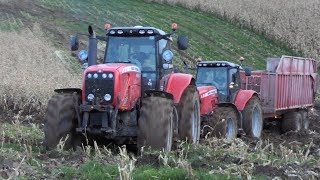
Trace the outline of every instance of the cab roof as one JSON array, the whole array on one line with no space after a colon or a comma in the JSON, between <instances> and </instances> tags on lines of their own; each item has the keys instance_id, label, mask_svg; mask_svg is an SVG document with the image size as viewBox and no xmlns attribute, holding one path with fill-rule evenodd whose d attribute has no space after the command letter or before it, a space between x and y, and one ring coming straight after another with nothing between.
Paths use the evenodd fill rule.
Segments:
<instances>
[{"instance_id":1,"label":"cab roof","mask_svg":"<svg viewBox=\"0 0 320 180\"><path fill-rule=\"evenodd\" d=\"M159 29L152 27L134 26L132 27L114 27L107 30L106 34L110 36L150 36L161 35L165 35L167 34L163 31Z\"/></svg>"},{"instance_id":2,"label":"cab roof","mask_svg":"<svg viewBox=\"0 0 320 180\"><path fill-rule=\"evenodd\" d=\"M240 65L227 61L200 61L202 62L198 62L197 65L199 67L231 67L243 69L242 68Z\"/></svg>"}]
</instances>

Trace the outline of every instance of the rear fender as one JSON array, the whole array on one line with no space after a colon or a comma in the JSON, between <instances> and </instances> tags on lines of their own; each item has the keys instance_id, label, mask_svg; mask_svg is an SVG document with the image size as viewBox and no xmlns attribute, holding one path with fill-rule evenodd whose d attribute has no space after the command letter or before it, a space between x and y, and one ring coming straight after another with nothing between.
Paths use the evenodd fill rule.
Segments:
<instances>
[{"instance_id":1,"label":"rear fender","mask_svg":"<svg viewBox=\"0 0 320 180\"><path fill-rule=\"evenodd\" d=\"M219 103L217 106L219 107L217 108L222 107L232 107L236 113L237 114L238 124L239 127L237 128L242 128L242 124L243 120L241 112L239 110L235 104L231 103Z\"/></svg>"},{"instance_id":2,"label":"rear fender","mask_svg":"<svg viewBox=\"0 0 320 180\"><path fill-rule=\"evenodd\" d=\"M79 95L83 94L82 93L82 90L79 88L64 88L60 89L55 89L54 92L59 93L71 93L71 94L75 92Z\"/></svg>"},{"instance_id":3,"label":"rear fender","mask_svg":"<svg viewBox=\"0 0 320 180\"><path fill-rule=\"evenodd\" d=\"M162 91L150 90L145 90L144 95L144 97L149 97L153 96L166 98L169 99L174 99L173 95L167 92Z\"/></svg>"},{"instance_id":4,"label":"rear fender","mask_svg":"<svg viewBox=\"0 0 320 180\"><path fill-rule=\"evenodd\" d=\"M179 103L182 95L186 88L191 84L195 84L195 80L192 76L192 75L180 73L173 73L175 74L171 74L167 83L166 88L166 92L167 92L173 95L174 103L177 104Z\"/></svg>"},{"instance_id":5,"label":"rear fender","mask_svg":"<svg viewBox=\"0 0 320 180\"><path fill-rule=\"evenodd\" d=\"M258 96L258 95L255 91L251 90L240 90L237 95L236 99L235 100L235 104L239 111L240 111L244 110L245 106L247 103L251 98L251 97L255 95Z\"/></svg>"}]
</instances>

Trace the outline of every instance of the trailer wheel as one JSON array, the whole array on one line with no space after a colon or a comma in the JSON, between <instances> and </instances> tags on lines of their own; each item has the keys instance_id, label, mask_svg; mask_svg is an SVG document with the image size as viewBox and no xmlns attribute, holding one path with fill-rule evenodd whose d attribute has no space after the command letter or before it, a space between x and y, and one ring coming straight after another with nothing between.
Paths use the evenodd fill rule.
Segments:
<instances>
[{"instance_id":1,"label":"trailer wheel","mask_svg":"<svg viewBox=\"0 0 320 180\"><path fill-rule=\"evenodd\" d=\"M73 95L69 93L61 93L53 96L49 101L46 112L44 122L44 135L45 133L44 141L44 145L47 150L50 150L55 148L61 140L65 140L68 135L68 137L65 142L64 147L66 149L74 148L81 144L81 140L80 136L81 135L77 136L75 131L76 123L76 115L75 111Z\"/></svg>"},{"instance_id":2,"label":"trailer wheel","mask_svg":"<svg viewBox=\"0 0 320 180\"><path fill-rule=\"evenodd\" d=\"M251 137L260 138L262 133L263 125L262 112L260 102L258 97L254 96L248 101L248 102L245 107L242 113L243 113L243 128L246 134Z\"/></svg>"},{"instance_id":3,"label":"trailer wheel","mask_svg":"<svg viewBox=\"0 0 320 180\"><path fill-rule=\"evenodd\" d=\"M283 120L282 118L281 128L283 133L285 133L291 131L296 131L296 132L301 130L302 126L302 114L296 111L294 112L290 112L285 114Z\"/></svg>"},{"instance_id":4,"label":"trailer wheel","mask_svg":"<svg viewBox=\"0 0 320 180\"><path fill-rule=\"evenodd\" d=\"M304 130L308 130L309 128L310 121L308 117L308 111L306 110L301 110L299 111L302 117L302 129Z\"/></svg>"},{"instance_id":5,"label":"trailer wheel","mask_svg":"<svg viewBox=\"0 0 320 180\"><path fill-rule=\"evenodd\" d=\"M234 109L230 107L219 107L215 110L214 110L213 114L204 125L208 125L206 126L208 127L204 126L203 129L204 136L210 133L209 136L214 136L220 138L224 138L228 140L232 140L236 138L238 129L237 125L238 121L237 115Z\"/></svg>"},{"instance_id":6,"label":"trailer wheel","mask_svg":"<svg viewBox=\"0 0 320 180\"><path fill-rule=\"evenodd\" d=\"M138 151L140 151L142 147L150 147L153 149L158 150L171 151L172 146L173 134L173 100L161 97L151 96L152 97L147 97L142 100L142 106L140 111L140 115L138 123L139 124L138 137Z\"/></svg>"},{"instance_id":7,"label":"trailer wheel","mask_svg":"<svg viewBox=\"0 0 320 180\"><path fill-rule=\"evenodd\" d=\"M179 120L178 130L179 134L179 138L182 140L188 140L186 141L193 144L197 144L199 142L200 134L200 104L199 95L195 85L189 85L183 93L180 102L178 106L179 114L180 119Z\"/></svg>"}]
</instances>

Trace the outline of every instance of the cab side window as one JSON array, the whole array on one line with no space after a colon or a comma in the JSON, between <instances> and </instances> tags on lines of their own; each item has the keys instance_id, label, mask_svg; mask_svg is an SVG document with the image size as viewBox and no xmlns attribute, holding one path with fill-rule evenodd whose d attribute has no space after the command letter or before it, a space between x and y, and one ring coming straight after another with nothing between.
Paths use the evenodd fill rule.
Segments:
<instances>
[{"instance_id":1,"label":"cab side window","mask_svg":"<svg viewBox=\"0 0 320 180\"><path fill-rule=\"evenodd\" d=\"M230 76L229 79L230 83L233 82L235 87L237 88L241 85L240 84L239 72L237 68L234 68L230 69L230 74L229 72Z\"/></svg>"}]
</instances>

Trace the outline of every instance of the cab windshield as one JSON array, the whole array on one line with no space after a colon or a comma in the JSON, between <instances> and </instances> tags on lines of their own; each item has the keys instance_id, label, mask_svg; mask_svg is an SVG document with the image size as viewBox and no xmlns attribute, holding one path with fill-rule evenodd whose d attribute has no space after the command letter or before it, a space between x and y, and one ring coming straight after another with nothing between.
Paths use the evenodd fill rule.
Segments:
<instances>
[{"instance_id":1,"label":"cab windshield","mask_svg":"<svg viewBox=\"0 0 320 180\"><path fill-rule=\"evenodd\" d=\"M155 38L154 36L140 37L121 37L109 36L109 39L107 45L105 57L104 61L107 63L124 63L122 62L135 64L143 71L156 71L156 55Z\"/></svg>"},{"instance_id":2,"label":"cab windshield","mask_svg":"<svg viewBox=\"0 0 320 180\"><path fill-rule=\"evenodd\" d=\"M197 77L197 86L215 86L220 92L225 91L227 91L227 74L228 70L227 67L200 67L198 68Z\"/></svg>"}]
</instances>

